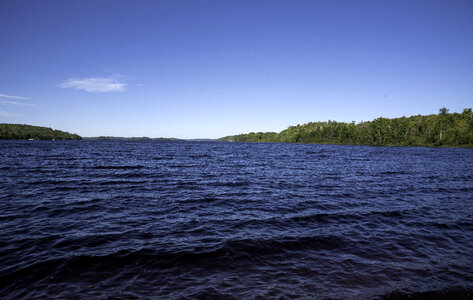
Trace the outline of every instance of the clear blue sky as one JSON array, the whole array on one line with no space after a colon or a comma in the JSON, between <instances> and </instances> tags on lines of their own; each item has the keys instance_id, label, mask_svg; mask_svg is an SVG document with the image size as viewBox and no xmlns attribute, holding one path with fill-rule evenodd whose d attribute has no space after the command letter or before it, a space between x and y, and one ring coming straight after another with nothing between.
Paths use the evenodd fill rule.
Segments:
<instances>
[{"instance_id":1,"label":"clear blue sky","mask_svg":"<svg viewBox=\"0 0 473 300\"><path fill-rule=\"evenodd\" d=\"M394 117L436 113L444 106L456 113L473 106L473 1L355 1L269 1L179 1L16 1L0 0L0 122L47 126L87 136L103 135L196 138L212 138L253 131L281 131L289 126L314 121L367 121L381 116Z\"/></svg>"}]
</instances>

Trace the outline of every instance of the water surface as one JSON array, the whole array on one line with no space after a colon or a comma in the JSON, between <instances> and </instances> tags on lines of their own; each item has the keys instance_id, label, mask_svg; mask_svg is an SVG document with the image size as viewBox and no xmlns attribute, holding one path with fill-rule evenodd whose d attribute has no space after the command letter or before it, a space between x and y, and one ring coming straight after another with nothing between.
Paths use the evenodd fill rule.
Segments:
<instances>
[{"instance_id":1,"label":"water surface","mask_svg":"<svg viewBox=\"0 0 473 300\"><path fill-rule=\"evenodd\" d=\"M421 296L472 297L473 284L473 149L388 147L210 142L50 141L0 141L0 294L1 298L84 297L102 298L113 297L262 299L271 298L367 298Z\"/></svg>"}]
</instances>

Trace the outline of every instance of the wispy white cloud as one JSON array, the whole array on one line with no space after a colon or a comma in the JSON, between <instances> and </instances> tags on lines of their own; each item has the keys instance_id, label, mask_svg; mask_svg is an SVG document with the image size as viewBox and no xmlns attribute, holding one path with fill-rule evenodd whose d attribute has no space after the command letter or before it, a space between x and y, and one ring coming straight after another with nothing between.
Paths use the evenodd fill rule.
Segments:
<instances>
[{"instance_id":1,"label":"wispy white cloud","mask_svg":"<svg viewBox=\"0 0 473 300\"><path fill-rule=\"evenodd\" d=\"M0 94L0 97L4 98L15 99L22 100L26 100L30 98L21 96L8 95L4 94Z\"/></svg>"},{"instance_id":2,"label":"wispy white cloud","mask_svg":"<svg viewBox=\"0 0 473 300\"><path fill-rule=\"evenodd\" d=\"M1 110L2 105L3 107L7 106L12 107L37 107L37 105L35 104L28 103L21 101L16 101L19 100L25 100L30 99L29 97L17 96L12 95L0 94L0 113L0 117L5 117L7 118L12 117L16 117L21 116L18 114L9 112L2 109ZM1 99L2 98L13 99L15 100L5 100Z\"/></svg>"},{"instance_id":3,"label":"wispy white cloud","mask_svg":"<svg viewBox=\"0 0 473 300\"><path fill-rule=\"evenodd\" d=\"M120 92L124 91L127 84L121 81L116 77L93 77L91 78L71 78L66 80L59 85L59 87L64 88L70 88L78 90L83 90L89 92Z\"/></svg>"},{"instance_id":4,"label":"wispy white cloud","mask_svg":"<svg viewBox=\"0 0 473 300\"><path fill-rule=\"evenodd\" d=\"M16 117L20 115L16 114L5 111L0 110L0 117Z\"/></svg>"},{"instance_id":5,"label":"wispy white cloud","mask_svg":"<svg viewBox=\"0 0 473 300\"><path fill-rule=\"evenodd\" d=\"M38 105L23 102L7 100L0 100L0 105L17 106L28 106L35 107Z\"/></svg>"}]
</instances>

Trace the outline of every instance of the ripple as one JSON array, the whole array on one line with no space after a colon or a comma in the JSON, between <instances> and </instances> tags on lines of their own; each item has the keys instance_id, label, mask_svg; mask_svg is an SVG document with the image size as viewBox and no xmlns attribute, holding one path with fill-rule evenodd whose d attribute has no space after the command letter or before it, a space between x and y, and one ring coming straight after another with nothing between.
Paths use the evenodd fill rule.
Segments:
<instances>
[{"instance_id":1,"label":"ripple","mask_svg":"<svg viewBox=\"0 0 473 300\"><path fill-rule=\"evenodd\" d=\"M361 299L471 299L473 287L472 255L473 243L472 201L473 149L373 147L319 145L194 142L43 142L1 141L3 151L0 158L0 297L9 299L24 298L159 298L184 299L209 298L237 299L312 298Z\"/></svg>"}]
</instances>

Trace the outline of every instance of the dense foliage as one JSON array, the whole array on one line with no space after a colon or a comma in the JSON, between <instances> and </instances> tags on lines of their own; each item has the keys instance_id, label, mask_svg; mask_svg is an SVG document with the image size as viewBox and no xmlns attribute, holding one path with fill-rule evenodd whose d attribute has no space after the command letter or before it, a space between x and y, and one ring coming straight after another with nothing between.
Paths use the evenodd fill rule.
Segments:
<instances>
[{"instance_id":1,"label":"dense foliage","mask_svg":"<svg viewBox=\"0 0 473 300\"><path fill-rule=\"evenodd\" d=\"M46 140L80 140L81 138L79 135L66 132L45 127L27 125L17 124L0 124L0 139L23 139Z\"/></svg>"},{"instance_id":2,"label":"dense foliage","mask_svg":"<svg viewBox=\"0 0 473 300\"><path fill-rule=\"evenodd\" d=\"M389 119L385 118L379 118L372 121L355 124L331 121L325 122L313 122L303 125L291 126L279 133L269 132L259 132L225 137L218 140L225 141L260 142L318 143L339 144L374 145L424 146L473 146L473 114L471 108L464 109L462 113L448 113L448 109L442 107L438 115L416 116Z\"/></svg>"}]
</instances>

